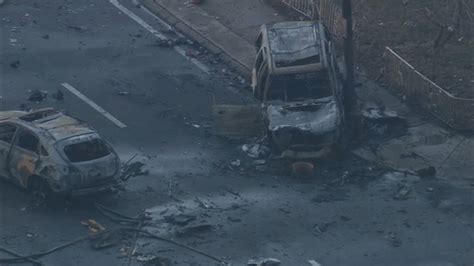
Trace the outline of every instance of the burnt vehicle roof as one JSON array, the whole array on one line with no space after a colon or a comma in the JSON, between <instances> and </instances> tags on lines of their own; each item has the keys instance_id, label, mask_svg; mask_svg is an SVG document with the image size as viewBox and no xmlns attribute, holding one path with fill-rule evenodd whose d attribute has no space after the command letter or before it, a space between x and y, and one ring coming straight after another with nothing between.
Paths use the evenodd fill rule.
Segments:
<instances>
[{"instance_id":1,"label":"burnt vehicle roof","mask_svg":"<svg viewBox=\"0 0 474 266\"><path fill-rule=\"evenodd\" d=\"M271 53L275 61L293 61L299 59L317 56L321 55L321 45L322 41L320 32L323 27L321 23L310 21L296 21L292 22L280 22L271 24L267 24L263 27L266 28Z\"/></svg>"},{"instance_id":2,"label":"burnt vehicle roof","mask_svg":"<svg viewBox=\"0 0 474 266\"><path fill-rule=\"evenodd\" d=\"M8 111L0 112L0 121L12 121L23 125L33 130L45 132L56 141L61 140L80 135L96 133L90 126L82 122L59 111L49 108L32 112L14 111Z\"/></svg>"}]
</instances>

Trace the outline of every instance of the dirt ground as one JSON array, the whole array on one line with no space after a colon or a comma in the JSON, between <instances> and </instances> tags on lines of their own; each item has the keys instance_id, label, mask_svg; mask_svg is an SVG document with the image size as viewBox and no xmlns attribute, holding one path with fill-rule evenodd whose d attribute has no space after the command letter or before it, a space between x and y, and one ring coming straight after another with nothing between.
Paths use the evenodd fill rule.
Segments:
<instances>
[{"instance_id":1,"label":"dirt ground","mask_svg":"<svg viewBox=\"0 0 474 266\"><path fill-rule=\"evenodd\" d=\"M460 0L458 9L456 0L388 0L384 1L374 0L353 0L354 10L357 61L374 77L378 76L383 63L382 56L385 46L390 46L421 72L456 96L474 98L474 0Z\"/></svg>"}]
</instances>

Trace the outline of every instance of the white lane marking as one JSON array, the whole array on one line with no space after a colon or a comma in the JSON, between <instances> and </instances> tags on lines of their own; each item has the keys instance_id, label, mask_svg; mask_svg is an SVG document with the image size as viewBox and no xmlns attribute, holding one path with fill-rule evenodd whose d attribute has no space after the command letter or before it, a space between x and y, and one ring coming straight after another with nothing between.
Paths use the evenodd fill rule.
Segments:
<instances>
[{"instance_id":1,"label":"white lane marking","mask_svg":"<svg viewBox=\"0 0 474 266\"><path fill-rule=\"evenodd\" d=\"M126 128L127 126L101 107L95 103L76 89L71 85L67 83L60 84L70 92L75 95L101 114L112 122L120 128Z\"/></svg>"},{"instance_id":2,"label":"white lane marking","mask_svg":"<svg viewBox=\"0 0 474 266\"><path fill-rule=\"evenodd\" d=\"M162 41L168 41L169 38L162 34L147 23L142 19L121 4L120 4L118 0L109 0L109 2L140 25ZM207 74L210 74L210 69L201 62L194 58L187 56L185 51L181 48L177 46L174 46L174 50L181 55L193 63L194 65ZM158 21L167 27L171 29L171 26L162 20L157 17L153 14L154 17L158 19ZM152 13L145 8L142 9L150 13ZM177 33L179 36L183 36L181 34Z\"/></svg>"},{"instance_id":3,"label":"white lane marking","mask_svg":"<svg viewBox=\"0 0 474 266\"><path fill-rule=\"evenodd\" d=\"M111 4L112 4L116 7L121 11L132 19L155 36L161 40L168 40L168 38L156 30L142 19L136 15L128 9L119 3L118 0L109 0Z\"/></svg>"}]
</instances>

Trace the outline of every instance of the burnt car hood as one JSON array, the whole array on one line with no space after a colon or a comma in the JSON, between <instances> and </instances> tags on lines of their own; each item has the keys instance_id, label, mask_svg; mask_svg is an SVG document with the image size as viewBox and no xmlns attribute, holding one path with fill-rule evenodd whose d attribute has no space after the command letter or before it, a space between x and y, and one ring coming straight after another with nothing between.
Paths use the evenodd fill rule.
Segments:
<instances>
[{"instance_id":1,"label":"burnt car hood","mask_svg":"<svg viewBox=\"0 0 474 266\"><path fill-rule=\"evenodd\" d=\"M268 126L270 131L276 131L287 128L296 129L318 135L337 130L340 123L340 113L335 96L326 97L326 98L307 100L299 102L285 103L271 103L267 106L266 111L269 125Z\"/></svg>"}]
</instances>

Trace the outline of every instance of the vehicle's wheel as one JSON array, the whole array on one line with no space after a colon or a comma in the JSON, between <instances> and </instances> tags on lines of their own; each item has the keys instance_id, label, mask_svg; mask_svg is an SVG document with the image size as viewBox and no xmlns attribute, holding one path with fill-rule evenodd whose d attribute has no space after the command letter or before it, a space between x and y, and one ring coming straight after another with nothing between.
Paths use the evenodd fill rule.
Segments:
<instances>
[{"instance_id":1,"label":"vehicle's wheel","mask_svg":"<svg viewBox=\"0 0 474 266\"><path fill-rule=\"evenodd\" d=\"M51 189L50 189L48 184L45 180L40 177L34 177L30 178L28 189L28 190L30 194L30 204L34 207L44 207L47 203L47 202L51 195Z\"/></svg>"}]
</instances>

